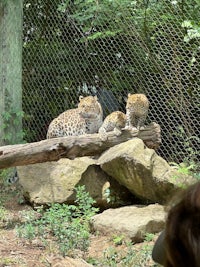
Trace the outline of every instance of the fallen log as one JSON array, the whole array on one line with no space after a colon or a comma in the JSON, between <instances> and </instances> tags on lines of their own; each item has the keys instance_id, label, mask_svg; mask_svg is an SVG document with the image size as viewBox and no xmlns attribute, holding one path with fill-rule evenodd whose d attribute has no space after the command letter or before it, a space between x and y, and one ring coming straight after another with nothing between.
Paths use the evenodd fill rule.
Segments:
<instances>
[{"instance_id":1,"label":"fallen log","mask_svg":"<svg viewBox=\"0 0 200 267\"><path fill-rule=\"evenodd\" d=\"M63 137L44 140L38 142L22 144L13 145L9 145L0 147L0 169L31 164L39 163L49 161L56 161L62 158L66 158L73 159L76 157L89 156L93 156L101 154L102 152L111 147L118 144L129 140L136 137L142 139L147 147L155 149L159 147L161 140L160 126L155 123L151 123L143 129L139 130L131 130L123 129L121 134L118 136L113 132L107 132L107 139L103 141L99 134L91 134L79 136L69 136Z\"/></svg>"}]
</instances>

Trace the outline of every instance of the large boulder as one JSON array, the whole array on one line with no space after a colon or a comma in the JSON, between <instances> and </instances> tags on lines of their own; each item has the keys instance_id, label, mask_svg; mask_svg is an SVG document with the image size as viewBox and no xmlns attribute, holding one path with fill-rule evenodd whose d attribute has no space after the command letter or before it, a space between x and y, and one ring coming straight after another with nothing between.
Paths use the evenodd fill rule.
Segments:
<instances>
[{"instance_id":1,"label":"large boulder","mask_svg":"<svg viewBox=\"0 0 200 267\"><path fill-rule=\"evenodd\" d=\"M157 202L160 203L164 203L170 199L175 192L182 190L184 186L194 182L191 177L186 176L179 173L168 164L162 157L158 156L155 150L146 147L141 139L135 138L128 141L112 147L102 154L98 161L98 163L105 172L117 180L121 184L128 188L133 194L142 199L153 203Z\"/></svg>"},{"instance_id":2,"label":"large boulder","mask_svg":"<svg viewBox=\"0 0 200 267\"><path fill-rule=\"evenodd\" d=\"M141 242L144 238L146 233L155 233L159 232L164 229L165 221L165 212L163 206L156 204L152 204L147 206L132 206L122 207L114 209L109 209L103 212L92 217L91 224L92 231L96 231L106 235L122 235L129 238L135 242Z\"/></svg>"},{"instance_id":3,"label":"large boulder","mask_svg":"<svg viewBox=\"0 0 200 267\"><path fill-rule=\"evenodd\" d=\"M121 185L102 170L99 166L95 165L95 160L88 157L83 157L81 158L77 158L73 160L65 159L61 159L56 162L49 162L17 167L17 170L19 178L19 182L23 189L24 195L27 200L34 204L46 204L55 202L62 203L72 204L76 198L76 197L74 188L79 185L85 185L86 189L97 203L98 206L104 208L118 206L122 204L130 204L130 201L133 196L128 189Z\"/></svg>"},{"instance_id":4,"label":"large boulder","mask_svg":"<svg viewBox=\"0 0 200 267\"><path fill-rule=\"evenodd\" d=\"M194 181L187 176L183 176L175 170L162 158L152 149L147 148L141 139L135 138L110 148L100 156L98 160L88 157L75 158L74 160L66 159L61 159L56 162L48 162L18 167L17 170L19 178L19 182L23 187L25 197L31 202L35 204L43 204L55 202L72 204L76 197L74 188L79 185L85 185L86 189L96 201L99 207L106 208L136 203L134 197L138 198L144 203L153 203L157 202L162 204L169 200L173 194L183 189L185 185L194 182Z\"/></svg>"}]
</instances>

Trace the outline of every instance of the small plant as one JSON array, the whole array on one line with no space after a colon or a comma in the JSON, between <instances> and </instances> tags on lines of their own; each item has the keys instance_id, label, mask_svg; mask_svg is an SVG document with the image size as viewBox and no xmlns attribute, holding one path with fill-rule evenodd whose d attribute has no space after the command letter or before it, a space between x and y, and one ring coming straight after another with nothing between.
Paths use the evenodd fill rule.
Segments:
<instances>
[{"instance_id":1,"label":"small plant","mask_svg":"<svg viewBox=\"0 0 200 267\"><path fill-rule=\"evenodd\" d=\"M188 166L187 164L183 162L179 164L174 162L171 162L170 165L176 169L177 169L178 172L182 174L188 175L192 175L191 169L192 171L194 167L194 164Z\"/></svg>"},{"instance_id":2,"label":"small plant","mask_svg":"<svg viewBox=\"0 0 200 267\"><path fill-rule=\"evenodd\" d=\"M136 267L140 267L153 266L149 264L152 258L151 256L152 252L152 245L149 244L153 237L151 234L147 234L145 240L144 244L138 249L137 248L133 246L133 244L129 242L127 245L128 246L128 250L126 254L122 259L121 262L121 266L126 267L132 267L132 266ZM156 264L155 266L157 266Z\"/></svg>"},{"instance_id":3,"label":"small plant","mask_svg":"<svg viewBox=\"0 0 200 267\"><path fill-rule=\"evenodd\" d=\"M102 261L103 266L115 267L120 261L121 256L119 252L114 248L112 247L110 247L105 250L104 249L103 256L103 263Z\"/></svg>"},{"instance_id":4,"label":"small plant","mask_svg":"<svg viewBox=\"0 0 200 267\"><path fill-rule=\"evenodd\" d=\"M89 223L90 218L99 210L91 206L96 202L90 197L88 192L85 192L85 186L80 186L76 188L76 205L69 205L56 203L52 204L49 208L44 211L42 208L38 209L37 212L32 211L28 212L22 213L22 216L24 220L24 224L16 228L18 236L31 240L37 236L44 240L50 235L54 236L56 241L63 256L70 255L74 249L79 249L83 251L87 250L89 246L89 238L90 234Z\"/></svg>"},{"instance_id":5,"label":"small plant","mask_svg":"<svg viewBox=\"0 0 200 267\"><path fill-rule=\"evenodd\" d=\"M188 136L182 126L179 126L175 134L178 138L178 140L180 140L182 147L183 145L182 153L178 153L179 158L181 158L182 162L171 162L170 165L177 169L177 171L181 174L189 175L192 176L197 179L200 179L200 173L199 154L199 147L198 145L200 141L200 138L196 136ZM178 180L179 176L174 176L175 180Z\"/></svg>"},{"instance_id":6,"label":"small plant","mask_svg":"<svg viewBox=\"0 0 200 267\"><path fill-rule=\"evenodd\" d=\"M122 245L124 238L124 236L122 235L117 235L113 236L112 242L113 241L115 245L115 246Z\"/></svg>"},{"instance_id":7,"label":"small plant","mask_svg":"<svg viewBox=\"0 0 200 267\"><path fill-rule=\"evenodd\" d=\"M152 253L153 243L149 243L154 239L155 235L150 233L146 233L145 237L144 242L143 244L139 246L134 246L133 242L127 241L123 238L123 250L120 250L115 247L109 247L103 251L103 257L99 259L89 258L87 261L95 266L120 267L143 267L152 266L156 267L160 266L160 265L153 262L152 257ZM122 238L122 236L114 236L114 238L118 239L118 237Z\"/></svg>"},{"instance_id":8,"label":"small plant","mask_svg":"<svg viewBox=\"0 0 200 267\"><path fill-rule=\"evenodd\" d=\"M145 241L149 242L153 240L155 236L155 234L151 233L146 233L145 236Z\"/></svg>"},{"instance_id":9,"label":"small plant","mask_svg":"<svg viewBox=\"0 0 200 267\"><path fill-rule=\"evenodd\" d=\"M81 215L84 220L88 220L98 212L98 208L93 207L93 205L95 202L90 196L88 192L85 191L85 186L79 186L75 189L76 191L76 198L75 203L77 204L76 209L76 213L74 214L78 217Z\"/></svg>"},{"instance_id":10,"label":"small plant","mask_svg":"<svg viewBox=\"0 0 200 267\"><path fill-rule=\"evenodd\" d=\"M16 227L17 233L19 237L24 238L30 240L36 237L37 235L36 233L34 224L30 223L25 223L27 224L23 225L23 227Z\"/></svg>"}]
</instances>

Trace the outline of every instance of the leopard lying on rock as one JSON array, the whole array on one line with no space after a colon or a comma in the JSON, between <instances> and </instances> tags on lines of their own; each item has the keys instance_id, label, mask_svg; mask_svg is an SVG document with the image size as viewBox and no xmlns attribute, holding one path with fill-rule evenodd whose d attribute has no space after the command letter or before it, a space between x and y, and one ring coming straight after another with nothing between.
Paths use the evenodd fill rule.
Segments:
<instances>
[{"instance_id":1,"label":"leopard lying on rock","mask_svg":"<svg viewBox=\"0 0 200 267\"><path fill-rule=\"evenodd\" d=\"M144 94L128 94L128 97L126 107L126 124L125 128L128 129L137 128L138 130L143 126L147 116L149 107L149 102L147 98Z\"/></svg>"},{"instance_id":2,"label":"leopard lying on rock","mask_svg":"<svg viewBox=\"0 0 200 267\"><path fill-rule=\"evenodd\" d=\"M121 129L125 127L126 121L126 116L123 112L119 111L114 111L105 118L103 123L99 130L100 137L102 140L106 140L107 138L106 133L112 131L114 131L117 136L121 134Z\"/></svg>"},{"instance_id":3,"label":"leopard lying on rock","mask_svg":"<svg viewBox=\"0 0 200 267\"><path fill-rule=\"evenodd\" d=\"M81 96L80 95L79 100L78 108L68 110L62 113L50 123L47 133L47 139L52 138L67 136L76 136L80 135L96 133L99 129L103 122L103 113L101 105L98 101L97 96L89 96L85 97Z\"/></svg>"},{"instance_id":4,"label":"leopard lying on rock","mask_svg":"<svg viewBox=\"0 0 200 267\"><path fill-rule=\"evenodd\" d=\"M112 131L116 128L120 129L125 127L126 120L126 116L123 112L119 111L114 111L105 118L102 125L99 130L99 133L107 132Z\"/></svg>"}]
</instances>

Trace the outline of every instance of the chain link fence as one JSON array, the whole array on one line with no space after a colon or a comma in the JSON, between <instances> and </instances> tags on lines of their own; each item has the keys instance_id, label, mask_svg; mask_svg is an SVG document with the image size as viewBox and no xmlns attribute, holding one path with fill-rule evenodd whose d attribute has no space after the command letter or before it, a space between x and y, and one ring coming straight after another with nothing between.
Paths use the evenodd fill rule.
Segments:
<instances>
[{"instance_id":1,"label":"chain link fence","mask_svg":"<svg viewBox=\"0 0 200 267\"><path fill-rule=\"evenodd\" d=\"M79 95L97 95L103 107L104 116L115 110L125 111L126 98L128 93L145 93L150 100L150 108L147 123L154 121L160 124L162 132L162 144L159 149L158 153L169 161L181 162L184 158L198 159L198 151L200 131L199 123L200 105L200 27L199 23L200 11L198 0L179 1L161 0L132 0L89 0L83 1L79 0L24 0L23 88L23 109L25 113L23 124L25 139L29 142L45 139L48 126L52 119L65 110L76 107Z\"/></svg>"}]
</instances>

